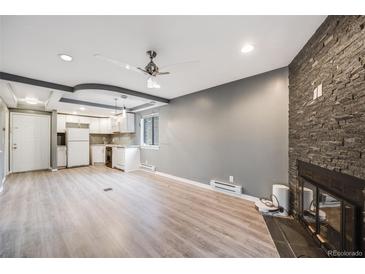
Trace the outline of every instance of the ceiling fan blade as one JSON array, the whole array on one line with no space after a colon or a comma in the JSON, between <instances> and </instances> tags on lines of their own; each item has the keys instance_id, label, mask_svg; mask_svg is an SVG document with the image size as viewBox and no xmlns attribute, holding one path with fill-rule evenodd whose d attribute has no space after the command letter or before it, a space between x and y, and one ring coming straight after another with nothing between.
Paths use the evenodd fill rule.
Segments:
<instances>
[{"instance_id":1,"label":"ceiling fan blade","mask_svg":"<svg viewBox=\"0 0 365 274\"><path fill-rule=\"evenodd\" d=\"M168 75L171 73L169 72L160 72L156 75Z\"/></svg>"},{"instance_id":2,"label":"ceiling fan blade","mask_svg":"<svg viewBox=\"0 0 365 274\"><path fill-rule=\"evenodd\" d=\"M131 70L136 72L141 73L141 72L138 68L131 65L127 63L119 61L115 59L99 54L94 54L94 58L95 57L101 60L106 61L110 63L125 69L127 70Z\"/></svg>"},{"instance_id":3,"label":"ceiling fan blade","mask_svg":"<svg viewBox=\"0 0 365 274\"><path fill-rule=\"evenodd\" d=\"M147 71L139 67L137 67L137 70L139 70L139 72L142 72L146 74L150 75Z\"/></svg>"},{"instance_id":4,"label":"ceiling fan blade","mask_svg":"<svg viewBox=\"0 0 365 274\"><path fill-rule=\"evenodd\" d=\"M160 69L164 69L173 67L177 66L188 65L198 63L201 61L197 60L188 60L190 61L186 61L174 63L166 65L161 67Z\"/></svg>"}]
</instances>

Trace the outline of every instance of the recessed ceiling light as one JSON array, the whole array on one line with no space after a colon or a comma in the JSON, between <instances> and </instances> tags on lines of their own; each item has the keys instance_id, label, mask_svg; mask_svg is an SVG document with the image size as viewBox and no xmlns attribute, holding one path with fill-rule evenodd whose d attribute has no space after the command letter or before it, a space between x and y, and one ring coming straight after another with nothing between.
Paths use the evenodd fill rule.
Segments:
<instances>
[{"instance_id":1,"label":"recessed ceiling light","mask_svg":"<svg viewBox=\"0 0 365 274\"><path fill-rule=\"evenodd\" d=\"M81 106L79 109L82 111L86 110L84 109L86 108Z\"/></svg>"},{"instance_id":2,"label":"recessed ceiling light","mask_svg":"<svg viewBox=\"0 0 365 274\"><path fill-rule=\"evenodd\" d=\"M27 97L26 96L25 101L27 104L35 105L39 103L39 100L35 98L31 97Z\"/></svg>"},{"instance_id":3,"label":"recessed ceiling light","mask_svg":"<svg viewBox=\"0 0 365 274\"><path fill-rule=\"evenodd\" d=\"M130 69L130 65L126 64L125 67L128 71Z\"/></svg>"},{"instance_id":4,"label":"recessed ceiling light","mask_svg":"<svg viewBox=\"0 0 365 274\"><path fill-rule=\"evenodd\" d=\"M73 57L69 55L65 54L59 54L57 55L61 58L60 59L66 62L71 62L73 59Z\"/></svg>"},{"instance_id":5,"label":"recessed ceiling light","mask_svg":"<svg viewBox=\"0 0 365 274\"><path fill-rule=\"evenodd\" d=\"M254 50L254 46L251 44L247 44L245 45L241 48L241 52L244 53L248 53Z\"/></svg>"},{"instance_id":6,"label":"recessed ceiling light","mask_svg":"<svg viewBox=\"0 0 365 274\"><path fill-rule=\"evenodd\" d=\"M76 110L75 112L74 110L72 114L77 114Z\"/></svg>"}]
</instances>

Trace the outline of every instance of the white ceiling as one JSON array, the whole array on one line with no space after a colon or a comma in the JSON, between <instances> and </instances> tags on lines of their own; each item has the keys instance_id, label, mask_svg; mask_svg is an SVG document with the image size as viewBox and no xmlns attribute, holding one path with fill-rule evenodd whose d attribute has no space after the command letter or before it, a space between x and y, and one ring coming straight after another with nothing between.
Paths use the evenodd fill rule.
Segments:
<instances>
[{"instance_id":1,"label":"white ceiling","mask_svg":"<svg viewBox=\"0 0 365 274\"><path fill-rule=\"evenodd\" d=\"M285 66L287 66L323 21L326 16L1 16L0 70L9 73L72 86L83 83L101 83L114 85L171 99L183 95ZM199 60L199 62L170 68L172 75L160 76L158 80L162 87L158 90L146 89L146 76L114 66L93 57L95 53L103 54L120 60L135 66L145 66L148 61L145 51L152 48L158 52L156 62L159 66L191 60ZM256 49L248 54L241 54L240 49L246 43L253 43ZM74 60L69 63L61 61L58 57L59 52L73 55Z\"/></svg>"},{"instance_id":2,"label":"white ceiling","mask_svg":"<svg viewBox=\"0 0 365 274\"><path fill-rule=\"evenodd\" d=\"M121 94L116 92L101 90L80 90L72 93L55 90L19 83L0 80L0 95L7 105L14 108L18 107L27 108L34 108L44 110L56 110L59 112L73 114L95 116L110 116L115 114L115 109L106 108L87 105L62 102L59 101L61 97L64 98L105 105L114 106L116 102L119 109L124 106L128 109L150 103L151 100L129 95L126 99L121 98ZM25 98L35 98L40 102L36 105L27 105ZM153 107L164 105L164 103L154 101Z\"/></svg>"}]
</instances>

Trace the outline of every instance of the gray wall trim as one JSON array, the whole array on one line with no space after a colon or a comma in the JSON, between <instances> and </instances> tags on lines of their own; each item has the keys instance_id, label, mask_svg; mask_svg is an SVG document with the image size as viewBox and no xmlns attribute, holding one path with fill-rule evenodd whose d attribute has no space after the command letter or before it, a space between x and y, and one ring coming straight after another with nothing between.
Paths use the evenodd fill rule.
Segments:
<instances>
[{"instance_id":1,"label":"gray wall trim","mask_svg":"<svg viewBox=\"0 0 365 274\"><path fill-rule=\"evenodd\" d=\"M74 91L81 90L88 90L92 89L105 90L112 91L120 93L143 98L151 100L165 103L169 103L170 100L168 99L152 95L136 91L131 90L116 86L103 84L91 83L85 83L87 84L82 84L74 86Z\"/></svg>"},{"instance_id":2,"label":"gray wall trim","mask_svg":"<svg viewBox=\"0 0 365 274\"><path fill-rule=\"evenodd\" d=\"M165 98L160 97L132 90L126 89L121 87L110 85L94 83L90 83L80 84L73 87L45 81L26 77L8 73L4 72L0 72L0 79L15 82L21 83L47 88L69 92L74 92L80 90L96 89L101 90L106 90L143 98L150 100L166 103L169 103L170 100Z\"/></svg>"},{"instance_id":3,"label":"gray wall trim","mask_svg":"<svg viewBox=\"0 0 365 274\"><path fill-rule=\"evenodd\" d=\"M58 101L61 102L75 104L80 105L84 105L96 107L102 108L122 110L124 108L120 107L117 107L110 105L96 103L79 100L72 99L68 98L62 98Z\"/></svg>"},{"instance_id":4,"label":"gray wall trim","mask_svg":"<svg viewBox=\"0 0 365 274\"><path fill-rule=\"evenodd\" d=\"M30 109L14 108L9 108L9 112L27 113L32 114L50 115L53 113L49 111L34 110Z\"/></svg>"},{"instance_id":5,"label":"gray wall trim","mask_svg":"<svg viewBox=\"0 0 365 274\"><path fill-rule=\"evenodd\" d=\"M147 103L145 104L144 104L131 108L130 111L135 111L149 107L153 106L155 105L151 103Z\"/></svg>"},{"instance_id":6,"label":"gray wall trim","mask_svg":"<svg viewBox=\"0 0 365 274\"><path fill-rule=\"evenodd\" d=\"M68 86L50 82L35 79L21 76L7 73L3 72L0 72L0 79L21 83L28 84L41 87L53 89L70 92L73 92L73 87Z\"/></svg>"}]
</instances>

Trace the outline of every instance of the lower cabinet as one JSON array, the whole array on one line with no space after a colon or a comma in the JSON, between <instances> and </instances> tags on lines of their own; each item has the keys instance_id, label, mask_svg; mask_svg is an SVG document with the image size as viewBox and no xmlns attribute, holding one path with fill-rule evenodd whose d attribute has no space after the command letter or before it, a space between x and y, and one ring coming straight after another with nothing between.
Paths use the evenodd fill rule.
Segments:
<instances>
[{"instance_id":1,"label":"lower cabinet","mask_svg":"<svg viewBox=\"0 0 365 274\"><path fill-rule=\"evenodd\" d=\"M92 145L91 148L91 163L92 165L99 164L105 164L105 145Z\"/></svg>"},{"instance_id":2,"label":"lower cabinet","mask_svg":"<svg viewBox=\"0 0 365 274\"><path fill-rule=\"evenodd\" d=\"M67 161L66 146L58 146L57 149L57 166L60 167L66 167Z\"/></svg>"},{"instance_id":3,"label":"lower cabinet","mask_svg":"<svg viewBox=\"0 0 365 274\"><path fill-rule=\"evenodd\" d=\"M140 161L140 152L139 148L129 147L113 147L112 152L112 166L113 168L117 168L123 170L127 172L139 169Z\"/></svg>"}]
</instances>

